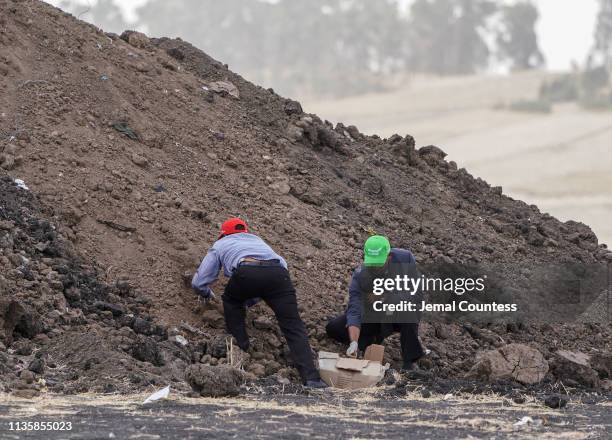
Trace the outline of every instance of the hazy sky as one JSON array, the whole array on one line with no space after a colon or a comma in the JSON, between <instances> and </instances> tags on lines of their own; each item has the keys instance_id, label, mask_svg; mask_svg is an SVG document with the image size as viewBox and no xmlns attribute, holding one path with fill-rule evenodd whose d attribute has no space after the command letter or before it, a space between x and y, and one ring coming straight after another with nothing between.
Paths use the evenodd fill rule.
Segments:
<instances>
[{"instance_id":1,"label":"hazy sky","mask_svg":"<svg viewBox=\"0 0 612 440\"><path fill-rule=\"evenodd\" d=\"M555 70L570 68L572 60L583 62L592 44L594 30L598 8L596 0L535 0L541 12L541 17L538 28L540 44L547 59L547 64L550 69Z\"/></svg>"},{"instance_id":2,"label":"hazy sky","mask_svg":"<svg viewBox=\"0 0 612 440\"><path fill-rule=\"evenodd\" d=\"M538 32L542 49L546 57L548 68L552 70L562 70L570 68L572 60L583 63L593 41L593 33L597 10L597 0L534 0L541 12L541 17L538 28ZM141 5L146 4L148 0L113 0L122 10L129 21L133 21L135 17L135 9ZM75 0L79 3L95 3L96 0ZM412 0L398 0L407 6ZM53 4L57 4L59 0L49 0Z\"/></svg>"}]
</instances>

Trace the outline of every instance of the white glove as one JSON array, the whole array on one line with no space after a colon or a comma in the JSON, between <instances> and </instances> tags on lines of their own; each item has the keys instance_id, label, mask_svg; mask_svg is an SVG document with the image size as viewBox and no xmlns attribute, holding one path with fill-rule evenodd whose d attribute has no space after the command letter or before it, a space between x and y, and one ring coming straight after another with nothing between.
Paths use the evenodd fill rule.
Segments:
<instances>
[{"instance_id":1,"label":"white glove","mask_svg":"<svg viewBox=\"0 0 612 440\"><path fill-rule=\"evenodd\" d=\"M352 341L349 346L346 352L346 355L350 357L356 357L358 352L358 342L356 341Z\"/></svg>"}]
</instances>

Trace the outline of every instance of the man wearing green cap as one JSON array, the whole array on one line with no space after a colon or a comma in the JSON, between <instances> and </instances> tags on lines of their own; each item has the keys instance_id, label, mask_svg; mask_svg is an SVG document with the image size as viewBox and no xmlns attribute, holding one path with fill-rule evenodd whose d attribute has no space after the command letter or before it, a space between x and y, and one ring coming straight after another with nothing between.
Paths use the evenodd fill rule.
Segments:
<instances>
[{"instance_id":1,"label":"man wearing green cap","mask_svg":"<svg viewBox=\"0 0 612 440\"><path fill-rule=\"evenodd\" d=\"M330 320L326 327L328 336L340 342L348 344L347 355L352 357L356 356L359 350L363 351L368 346L372 344L381 344L385 338L395 332L399 332L404 370L410 370L414 368L414 362L423 356L424 352L418 337L418 322L398 323L362 323L363 295L371 292L373 278L386 278L398 275L397 270L410 272L404 268L415 267L416 261L412 253L408 250L391 247L388 239L383 236L376 235L369 238L364 245L364 263L354 271L349 288L349 300L347 309L344 314Z\"/></svg>"}]
</instances>

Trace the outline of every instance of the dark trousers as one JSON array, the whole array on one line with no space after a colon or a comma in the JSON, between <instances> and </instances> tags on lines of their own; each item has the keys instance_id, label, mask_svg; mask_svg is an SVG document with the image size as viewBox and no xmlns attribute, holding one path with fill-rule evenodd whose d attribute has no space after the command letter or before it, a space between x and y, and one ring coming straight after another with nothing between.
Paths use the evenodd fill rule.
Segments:
<instances>
[{"instance_id":1,"label":"dark trousers","mask_svg":"<svg viewBox=\"0 0 612 440\"><path fill-rule=\"evenodd\" d=\"M359 349L363 351L368 346L372 344L382 344L384 340L394 332L400 332L400 341L402 354L402 358L405 363L413 362L422 357L424 353L418 337L418 323L370 324L361 323L361 327L360 336L358 341ZM350 343L347 326L347 322L346 313L330 320L326 327L327 336L339 342L347 344Z\"/></svg>"},{"instance_id":2,"label":"dark trousers","mask_svg":"<svg viewBox=\"0 0 612 440\"><path fill-rule=\"evenodd\" d=\"M313 361L312 353L305 326L299 315L296 298L296 293L287 270L280 266L239 266L234 272L228 283L222 296L224 307L225 322L228 330L235 338L240 348L246 351L250 345L245 323L246 311L245 301L254 298L262 298L275 314L277 321L290 349L293 360L303 381L320 379L320 377Z\"/></svg>"}]
</instances>

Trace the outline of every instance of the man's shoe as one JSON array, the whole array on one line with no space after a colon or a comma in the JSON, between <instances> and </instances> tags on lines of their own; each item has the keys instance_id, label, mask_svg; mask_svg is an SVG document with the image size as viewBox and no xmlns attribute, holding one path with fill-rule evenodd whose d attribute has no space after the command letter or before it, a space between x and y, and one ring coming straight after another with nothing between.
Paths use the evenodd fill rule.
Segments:
<instances>
[{"instance_id":1,"label":"man's shoe","mask_svg":"<svg viewBox=\"0 0 612 440\"><path fill-rule=\"evenodd\" d=\"M308 380L304 386L307 388L317 389L321 389L328 388L328 386L323 380L319 379L315 380Z\"/></svg>"},{"instance_id":2,"label":"man's shoe","mask_svg":"<svg viewBox=\"0 0 612 440\"><path fill-rule=\"evenodd\" d=\"M413 371L417 370L418 369L417 365L413 362L404 362L402 367L400 371L402 373Z\"/></svg>"}]
</instances>

